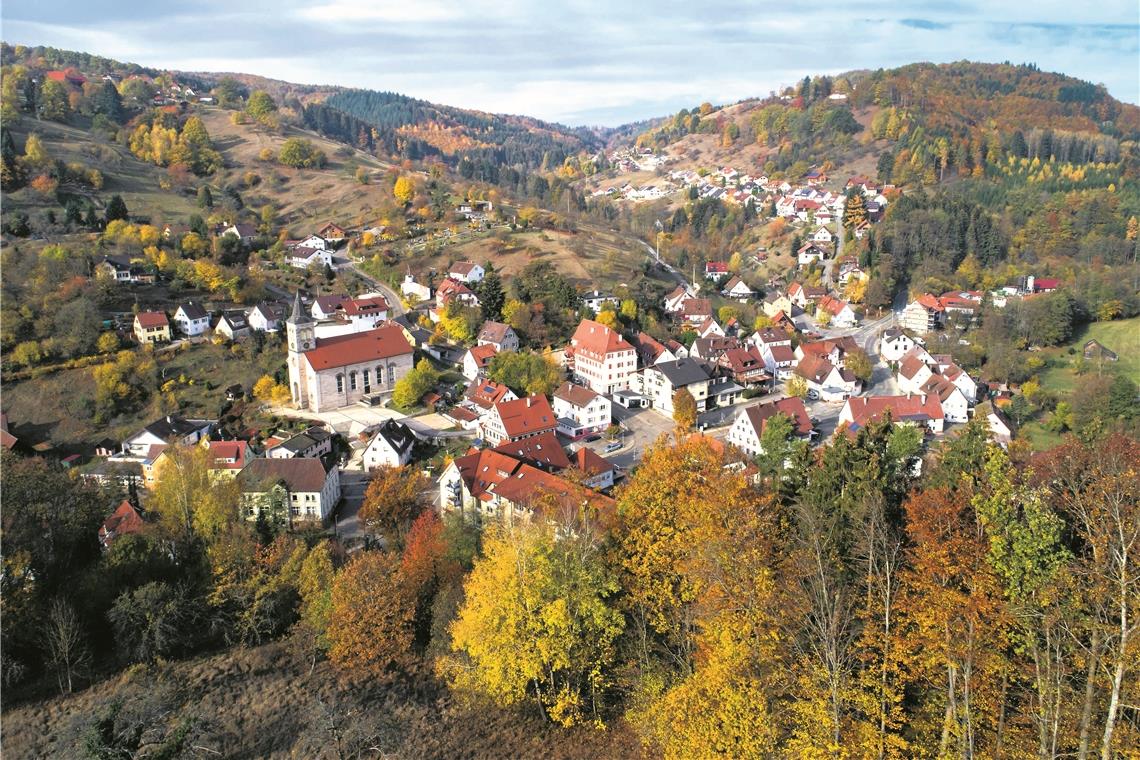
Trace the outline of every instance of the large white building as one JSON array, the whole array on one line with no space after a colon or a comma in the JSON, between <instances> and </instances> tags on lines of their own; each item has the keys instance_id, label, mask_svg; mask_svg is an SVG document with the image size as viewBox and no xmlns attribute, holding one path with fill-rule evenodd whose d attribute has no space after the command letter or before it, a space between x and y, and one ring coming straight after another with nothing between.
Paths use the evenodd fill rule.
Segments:
<instances>
[{"instance_id":1,"label":"large white building","mask_svg":"<svg viewBox=\"0 0 1140 760\"><path fill-rule=\"evenodd\" d=\"M366 331L321 339L316 338L316 321L302 310L298 294L295 301L292 314L286 322L290 389L293 402L297 407L316 412L339 408L355 403L373 394L390 394L398 380L413 368L413 350L399 325L388 324Z\"/></svg>"},{"instance_id":2,"label":"large white building","mask_svg":"<svg viewBox=\"0 0 1140 760\"><path fill-rule=\"evenodd\" d=\"M587 433L593 433L603 431L610 425L612 417L612 405L610 400L586 387L566 382L553 393L553 410L556 417L559 432L571 437Z\"/></svg>"},{"instance_id":3,"label":"large white building","mask_svg":"<svg viewBox=\"0 0 1140 760\"><path fill-rule=\"evenodd\" d=\"M637 372L637 350L614 330L593 320L582 320L572 339L568 353L574 378L597 393L608 394L629 388L632 376Z\"/></svg>"}]
</instances>

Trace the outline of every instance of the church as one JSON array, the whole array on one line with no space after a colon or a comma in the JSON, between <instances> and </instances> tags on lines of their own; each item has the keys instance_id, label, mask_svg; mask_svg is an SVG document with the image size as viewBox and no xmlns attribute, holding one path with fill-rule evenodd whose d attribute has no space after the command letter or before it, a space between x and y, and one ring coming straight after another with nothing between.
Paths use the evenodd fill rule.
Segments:
<instances>
[{"instance_id":1,"label":"church","mask_svg":"<svg viewBox=\"0 0 1140 760\"><path fill-rule=\"evenodd\" d=\"M302 308L299 292L295 298L291 317L286 321L289 379L293 403L300 409L322 412L344 407L370 396L389 396L396 383L414 367L414 350L397 324L389 323L371 330L325 338L316 338L317 321Z\"/></svg>"}]
</instances>

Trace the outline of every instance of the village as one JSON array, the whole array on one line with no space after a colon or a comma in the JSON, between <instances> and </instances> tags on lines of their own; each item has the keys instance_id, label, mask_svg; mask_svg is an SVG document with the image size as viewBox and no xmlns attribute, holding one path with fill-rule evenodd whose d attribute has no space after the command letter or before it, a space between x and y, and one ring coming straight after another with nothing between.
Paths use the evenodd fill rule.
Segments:
<instances>
[{"instance_id":1,"label":"village","mask_svg":"<svg viewBox=\"0 0 1140 760\"><path fill-rule=\"evenodd\" d=\"M1014 430L985 384L925 345L935 332L963 330L975 320L985 297L995 306L1059 288L1058 280L1031 277L994 292L927 293L870 320L839 293L847 281L867 277L850 258L842 258L831 289L794 278L788 287L774 279L763 295L753 291L727 262L710 261L692 283L677 269L662 265L678 284L659 304L671 325L666 339L623 329L612 319L620 300L597 289L579 294L579 323L568 344L537 353L561 378L549 393L532 393L489 378L495 356L527 351L509 323L485 319L469 344L452 340L439 325L457 309L476 309L489 264L456 260L431 285L408 270L398 292L382 283L358 294L298 292L246 308L211 312L192 300L169 310L138 310L128 328L140 350L202 340L241 342L259 334L280 338L287 369L286 390L270 401L237 384L224 387L227 402L247 400L296 423L289 434L245 441L223 432L218 420L166 415L121 441L106 441L79 473L102 482L119 481L131 495L102 528L102 542L145 525L146 493L153 488L173 446L208 448L215 476L238 478L248 519L267 509L286 510L288 522L324 526L349 542L366 540L365 529L355 517L370 477L379 467L420 467L432 478L435 505L479 523L529 513L536 493L554 494L564 505L612 509L613 492L654 442L675 431L705 436L745 472L754 471L769 421L779 415L790 421L790 436L815 446L884 418L916 429L928 444L950 434L977 415L984 419L995 441L1007 446ZM297 269L352 266L339 249L354 233L328 221L302 239L288 241L284 261ZM153 281L153 275L124 257L105 256L95 273L122 288ZM831 241L818 236L798 250L797 270L837 263ZM417 388L414 409L398 409L392 398L425 361L432 367L430 386ZM843 214L835 202L807 200L801 188L793 201L776 201L780 213ZM717 304L753 304L762 315L753 326L718 318ZM219 225L214 234L244 238L256 232L247 225ZM853 185L869 195L879 188ZM164 236L182 232L167 225ZM6 447L15 441L5 428Z\"/></svg>"}]
</instances>

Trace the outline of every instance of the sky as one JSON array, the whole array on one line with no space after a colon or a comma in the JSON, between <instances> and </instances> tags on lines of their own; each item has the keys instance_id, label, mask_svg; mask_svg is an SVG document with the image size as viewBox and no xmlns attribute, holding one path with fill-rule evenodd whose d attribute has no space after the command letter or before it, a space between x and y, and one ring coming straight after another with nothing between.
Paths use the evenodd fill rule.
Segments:
<instances>
[{"instance_id":1,"label":"sky","mask_svg":"<svg viewBox=\"0 0 1140 760\"><path fill-rule=\"evenodd\" d=\"M200 0L196 2L99 0L5 0L0 8L0 36L7 42L73 49L162 69L243 72L299 83L337 85L394 91L443 104L499 113L523 114L571 125L615 125L672 113L705 101L721 104L766 94L811 75L896 66L919 61L1027 62L1104 85L1117 99L1140 104L1140 4L1135 0L1099 0L1094 4L1065 0L943 0L865 3L777 2L582 0Z\"/></svg>"}]
</instances>

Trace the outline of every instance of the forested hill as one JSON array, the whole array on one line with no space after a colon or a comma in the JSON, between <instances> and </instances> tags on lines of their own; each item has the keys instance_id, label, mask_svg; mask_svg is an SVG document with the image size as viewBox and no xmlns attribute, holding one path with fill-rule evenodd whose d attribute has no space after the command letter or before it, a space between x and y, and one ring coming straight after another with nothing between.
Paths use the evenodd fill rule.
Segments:
<instances>
[{"instance_id":1,"label":"forested hill","mask_svg":"<svg viewBox=\"0 0 1140 760\"><path fill-rule=\"evenodd\" d=\"M597 149L602 143L595 133L586 129L573 129L527 117L497 115L434 104L395 93L366 90L342 90L331 95L321 104L307 105L305 120L310 127L323 131L324 109L332 109L360 120L376 131L378 138L394 144L395 150L412 159L435 155L459 163L465 160L479 173L483 164L531 169L554 169L561 165L565 157Z\"/></svg>"}]
</instances>

